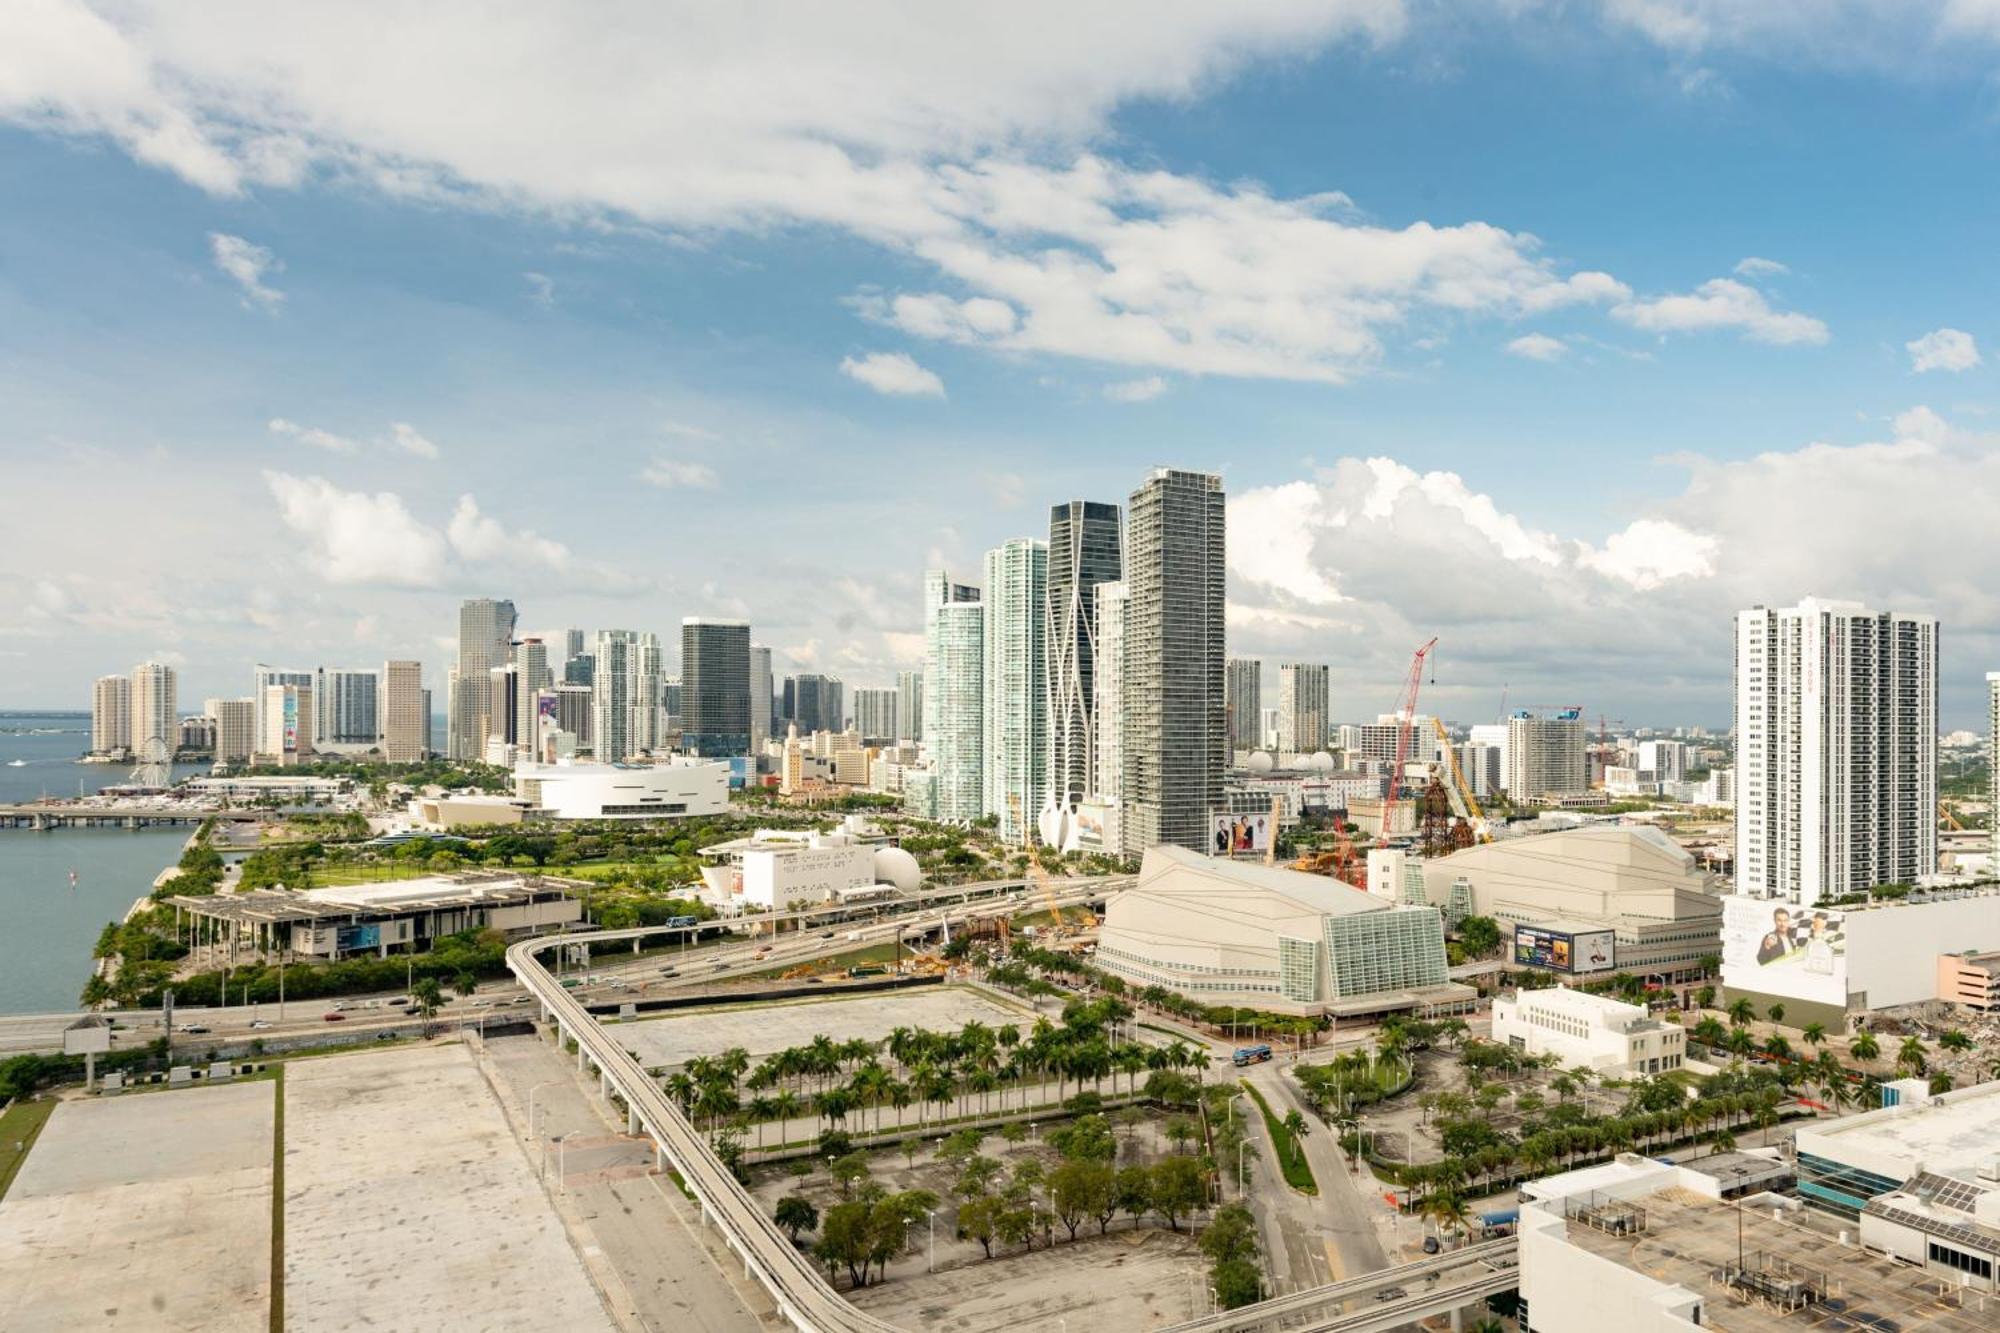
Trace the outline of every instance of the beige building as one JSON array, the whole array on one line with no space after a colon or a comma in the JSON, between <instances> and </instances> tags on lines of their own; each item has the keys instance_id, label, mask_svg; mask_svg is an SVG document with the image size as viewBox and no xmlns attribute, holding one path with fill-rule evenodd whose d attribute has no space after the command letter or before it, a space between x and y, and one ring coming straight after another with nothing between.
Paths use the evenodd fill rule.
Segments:
<instances>
[{"instance_id":1,"label":"beige building","mask_svg":"<svg viewBox=\"0 0 2000 1333\"><path fill-rule=\"evenodd\" d=\"M1679 1025L1652 1019L1644 1007L1559 986L1543 990L1527 990L1494 1000L1492 1011L1492 1039L1534 1056L1556 1055L1566 1067L1582 1066L1610 1075L1651 1075L1681 1068L1685 1055L1685 1032Z\"/></svg>"},{"instance_id":2,"label":"beige building","mask_svg":"<svg viewBox=\"0 0 2000 1333\"><path fill-rule=\"evenodd\" d=\"M149 662L137 666L132 673L131 694L131 748L142 756L148 742L158 740L164 747L169 758L178 742L177 693L177 674L171 666Z\"/></svg>"},{"instance_id":3,"label":"beige building","mask_svg":"<svg viewBox=\"0 0 2000 1333\"><path fill-rule=\"evenodd\" d=\"M417 763L426 758L429 720L425 713L425 693L422 683L422 666L419 661L391 660L384 663L381 693L382 708L381 723L383 756L389 763Z\"/></svg>"},{"instance_id":4,"label":"beige building","mask_svg":"<svg viewBox=\"0 0 2000 1333\"><path fill-rule=\"evenodd\" d=\"M313 691L309 685L285 684L265 686L260 702L262 746L254 757L257 763L283 767L309 760L313 753Z\"/></svg>"},{"instance_id":5,"label":"beige building","mask_svg":"<svg viewBox=\"0 0 2000 1333\"><path fill-rule=\"evenodd\" d=\"M1494 919L1503 928L1559 922L1615 931L1615 969L1634 974L1670 973L1693 968L1702 957L1721 954L1722 905L1716 880L1697 866L1693 858L1658 829L1596 824L1551 833L1498 840L1424 863L1426 900L1437 906Z\"/></svg>"},{"instance_id":6,"label":"beige building","mask_svg":"<svg viewBox=\"0 0 2000 1333\"><path fill-rule=\"evenodd\" d=\"M257 702L250 699L211 698L204 701L204 713L215 720L214 762L219 765L233 765L247 762L254 752Z\"/></svg>"},{"instance_id":7,"label":"beige building","mask_svg":"<svg viewBox=\"0 0 2000 1333\"><path fill-rule=\"evenodd\" d=\"M132 737L132 679L124 675L108 675L99 678L94 682L92 709L92 752L96 754L114 754L130 749Z\"/></svg>"},{"instance_id":8,"label":"beige building","mask_svg":"<svg viewBox=\"0 0 2000 1333\"><path fill-rule=\"evenodd\" d=\"M1506 788L1515 803L1535 803L1547 798L1585 793L1590 787L1585 723L1573 710L1564 710L1555 716L1538 717L1523 713L1508 718Z\"/></svg>"}]
</instances>

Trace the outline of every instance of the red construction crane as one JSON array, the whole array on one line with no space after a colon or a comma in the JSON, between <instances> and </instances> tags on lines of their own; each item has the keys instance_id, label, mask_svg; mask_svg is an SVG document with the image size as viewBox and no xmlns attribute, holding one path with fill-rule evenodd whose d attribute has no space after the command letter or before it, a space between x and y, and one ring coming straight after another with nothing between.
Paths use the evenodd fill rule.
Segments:
<instances>
[{"instance_id":1,"label":"red construction crane","mask_svg":"<svg viewBox=\"0 0 2000 1333\"><path fill-rule=\"evenodd\" d=\"M1388 780L1386 797L1383 804L1380 840L1385 844L1394 832L1393 813L1396 806L1404 769L1409 757L1410 743L1425 662L1439 640L1434 637L1415 651L1397 717L1398 730L1396 759Z\"/></svg>"}]
</instances>

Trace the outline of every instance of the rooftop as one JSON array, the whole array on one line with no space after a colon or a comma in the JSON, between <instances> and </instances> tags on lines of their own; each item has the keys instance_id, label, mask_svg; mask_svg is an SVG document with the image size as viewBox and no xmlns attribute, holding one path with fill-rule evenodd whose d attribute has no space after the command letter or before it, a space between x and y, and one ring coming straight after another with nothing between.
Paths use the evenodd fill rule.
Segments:
<instances>
[{"instance_id":1,"label":"rooftop","mask_svg":"<svg viewBox=\"0 0 2000 1333\"><path fill-rule=\"evenodd\" d=\"M1844 1159L1861 1153L1891 1159L1938 1174L1969 1174L2000 1150L2000 1082L1987 1082L1917 1102L1908 1102L1831 1122L1801 1126L1796 1139L1802 1152Z\"/></svg>"},{"instance_id":2,"label":"rooftop","mask_svg":"<svg viewBox=\"0 0 2000 1333\"><path fill-rule=\"evenodd\" d=\"M1308 910L1330 916L1395 909L1391 905L1373 895L1326 876L1246 862L1214 858L1184 848L1161 845L1145 851L1136 892L1229 892L1233 890L1257 890L1277 894Z\"/></svg>"},{"instance_id":3,"label":"rooftop","mask_svg":"<svg viewBox=\"0 0 2000 1333\"><path fill-rule=\"evenodd\" d=\"M529 902L568 889L559 882L538 877L469 875L458 877L441 876L300 891L277 889L202 896L176 896L166 900L173 905L199 915L248 925L348 919L471 906L490 906Z\"/></svg>"}]
</instances>

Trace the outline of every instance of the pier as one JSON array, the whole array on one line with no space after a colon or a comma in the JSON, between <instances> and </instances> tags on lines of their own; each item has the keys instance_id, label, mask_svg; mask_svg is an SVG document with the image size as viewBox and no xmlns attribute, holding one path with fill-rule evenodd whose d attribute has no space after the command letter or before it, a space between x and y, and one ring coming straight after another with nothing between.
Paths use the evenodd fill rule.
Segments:
<instances>
[{"instance_id":1,"label":"pier","mask_svg":"<svg viewBox=\"0 0 2000 1333\"><path fill-rule=\"evenodd\" d=\"M248 812L232 812L130 804L122 805L0 805L0 829L22 829L44 831L60 828L120 828L133 829L176 826L197 826L209 818L255 818Z\"/></svg>"}]
</instances>

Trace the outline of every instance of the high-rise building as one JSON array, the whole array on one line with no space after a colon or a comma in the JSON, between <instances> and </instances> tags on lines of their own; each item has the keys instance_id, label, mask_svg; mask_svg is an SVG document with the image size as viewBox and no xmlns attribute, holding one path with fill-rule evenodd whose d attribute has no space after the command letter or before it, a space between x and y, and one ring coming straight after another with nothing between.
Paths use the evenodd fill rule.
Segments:
<instances>
[{"instance_id":1,"label":"high-rise building","mask_svg":"<svg viewBox=\"0 0 2000 1333\"><path fill-rule=\"evenodd\" d=\"M1547 797L1581 793L1589 790L1588 733L1578 709L1565 708L1541 717L1523 710L1508 719L1506 787L1514 802L1531 803Z\"/></svg>"},{"instance_id":2,"label":"high-rise building","mask_svg":"<svg viewBox=\"0 0 2000 1333\"><path fill-rule=\"evenodd\" d=\"M1637 768L1654 773L1656 780L1662 783L1678 782L1684 779L1688 770L1687 756L1689 748L1684 742L1673 740L1644 740L1637 745Z\"/></svg>"},{"instance_id":3,"label":"high-rise building","mask_svg":"<svg viewBox=\"0 0 2000 1333\"><path fill-rule=\"evenodd\" d=\"M315 749L366 749L378 746L380 739L380 678L375 670L334 669L320 668L314 674Z\"/></svg>"},{"instance_id":4,"label":"high-rise building","mask_svg":"<svg viewBox=\"0 0 2000 1333\"><path fill-rule=\"evenodd\" d=\"M1258 749L1262 745L1261 728L1262 701L1261 690L1262 660L1252 658L1229 658L1226 667L1226 688L1230 745L1236 756Z\"/></svg>"},{"instance_id":5,"label":"high-rise building","mask_svg":"<svg viewBox=\"0 0 2000 1333\"><path fill-rule=\"evenodd\" d=\"M1097 644L1095 681L1096 785L1093 797L1107 803L1116 803L1122 795L1124 770L1124 718L1122 685L1125 677L1126 612L1129 587L1122 581L1099 584L1094 590L1096 606ZM1105 830L1109 842L1111 830Z\"/></svg>"},{"instance_id":6,"label":"high-rise building","mask_svg":"<svg viewBox=\"0 0 2000 1333\"><path fill-rule=\"evenodd\" d=\"M865 742L871 744L890 744L897 738L898 720L898 691L891 688L858 687L853 693L854 728Z\"/></svg>"},{"instance_id":7,"label":"high-rise building","mask_svg":"<svg viewBox=\"0 0 2000 1333\"><path fill-rule=\"evenodd\" d=\"M510 662L489 669L489 731L484 757L489 763L510 764L514 757L513 751L521 742L516 729L520 715L521 676L518 665Z\"/></svg>"},{"instance_id":8,"label":"high-rise building","mask_svg":"<svg viewBox=\"0 0 2000 1333\"><path fill-rule=\"evenodd\" d=\"M1986 676L1989 698L1989 737L1988 741L1989 761L1989 803L1992 851L1996 863L2000 863L2000 672L1989 672Z\"/></svg>"},{"instance_id":9,"label":"high-rise building","mask_svg":"<svg viewBox=\"0 0 2000 1333\"><path fill-rule=\"evenodd\" d=\"M1807 906L1888 883L1911 883L1936 870L1937 621L1932 617L1870 611L1856 603L1807 598L1794 608L1754 608L1737 614L1735 656L1736 881L1738 892Z\"/></svg>"},{"instance_id":10,"label":"high-rise building","mask_svg":"<svg viewBox=\"0 0 2000 1333\"><path fill-rule=\"evenodd\" d=\"M634 666L639 636L631 630L610 629L598 631L595 643L595 682L593 686L592 747L594 756L599 762L615 763L624 761L636 753L632 734Z\"/></svg>"},{"instance_id":11,"label":"high-rise building","mask_svg":"<svg viewBox=\"0 0 2000 1333\"><path fill-rule=\"evenodd\" d=\"M586 632L578 627L565 630L564 664L584 654L586 645Z\"/></svg>"},{"instance_id":12,"label":"high-rise building","mask_svg":"<svg viewBox=\"0 0 2000 1333\"><path fill-rule=\"evenodd\" d=\"M934 771L933 793L939 820L970 822L982 816L985 639L985 608L978 588L952 583L944 570L931 570L924 575L926 660L923 694L925 746Z\"/></svg>"},{"instance_id":13,"label":"high-rise building","mask_svg":"<svg viewBox=\"0 0 2000 1333\"><path fill-rule=\"evenodd\" d=\"M129 750L132 745L132 677L128 675L106 675L94 681L92 701L92 752L98 754L115 754Z\"/></svg>"},{"instance_id":14,"label":"high-rise building","mask_svg":"<svg viewBox=\"0 0 2000 1333\"><path fill-rule=\"evenodd\" d=\"M667 728L665 690L666 678L663 646L657 634L644 631L636 636L630 659L631 680L628 687L631 715L629 728L632 753L665 749Z\"/></svg>"},{"instance_id":15,"label":"high-rise building","mask_svg":"<svg viewBox=\"0 0 2000 1333\"><path fill-rule=\"evenodd\" d=\"M750 627L746 621L686 617L682 623L682 749L688 754L705 757L728 757L748 754L750 733Z\"/></svg>"},{"instance_id":16,"label":"high-rise building","mask_svg":"<svg viewBox=\"0 0 2000 1333\"><path fill-rule=\"evenodd\" d=\"M518 617L512 600L480 598L463 601L460 611L456 686L451 703L448 750L450 758L478 760L485 757L488 736L493 732L490 690L492 669L508 662Z\"/></svg>"},{"instance_id":17,"label":"high-rise building","mask_svg":"<svg viewBox=\"0 0 2000 1333\"><path fill-rule=\"evenodd\" d=\"M164 747L165 758L170 759L178 743L177 674L171 666L147 661L133 670L131 688L131 750L142 759L147 758L150 741Z\"/></svg>"},{"instance_id":18,"label":"high-rise building","mask_svg":"<svg viewBox=\"0 0 2000 1333\"><path fill-rule=\"evenodd\" d=\"M278 668L260 663L253 667L253 688L251 697L255 704L254 715L253 753L260 756L274 751L266 735L265 728L266 711L264 701L267 690L276 685L297 685L312 687L316 683L317 673L313 671Z\"/></svg>"},{"instance_id":19,"label":"high-rise building","mask_svg":"<svg viewBox=\"0 0 2000 1333\"><path fill-rule=\"evenodd\" d=\"M422 665L419 661L398 659L385 662L382 672L381 708L383 758L390 763L418 763L427 758L429 726L428 711L422 680Z\"/></svg>"},{"instance_id":20,"label":"high-rise building","mask_svg":"<svg viewBox=\"0 0 2000 1333\"><path fill-rule=\"evenodd\" d=\"M1282 663L1279 668L1278 742L1281 753L1312 754L1326 747L1329 735L1330 713L1330 671L1328 665L1309 663Z\"/></svg>"},{"instance_id":21,"label":"high-rise building","mask_svg":"<svg viewBox=\"0 0 2000 1333\"><path fill-rule=\"evenodd\" d=\"M1047 770L1048 739L1046 629L1048 546L1038 539L1015 539L985 554L984 695L982 813L997 817L1002 840L1021 841L1030 835L1040 813Z\"/></svg>"},{"instance_id":22,"label":"high-rise building","mask_svg":"<svg viewBox=\"0 0 2000 1333\"><path fill-rule=\"evenodd\" d=\"M772 652L768 646L752 643L750 650L750 753L755 754L761 753L767 741L771 738L773 690L772 671Z\"/></svg>"},{"instance_id":23,"label":"high-rise building","mask_svg":"<svg viewBox=\"0 0 2000 1333\"><path fill-rule=\"evenodd\" d=\"M570 655L564 663L563 682L589 687L595 682L595 655L588 653Z\"/></svg>"},{"instance_id":24,"label":"high-rise building","mask_svg":"<svg viewBox=\"0 0 2000 1333\"><path fill-rule=\"evenodd\" d=\"M1475 797L1481 799L1493 797L1504 787L1503 751L1500 747L1481 741L1467 741L1457 747L1460 771Z\"/></svg>"},{"instance_id":25,"label":"high-rise building","mask_svg":"<svg viewBox=\"0 0 2000 1333\"><path fill-rule=\"evenodd\" d=\"M1123 708L1125 716L1121 837L1128 856L1162 843L1203 851L1209 847L1209 817L1222 806L1222 780L1227 761L1225 678L1225 506L1222 479L1218 475L1159 468L1131 495L1128 512Z\"/></svg>"},{"instance_id":26,"label":"high-rise building","mask_svg":"<svg viewBox=\"0 0 2000 1333\"><path fill-rule=\"evenodd\" d=\"M204 713L215 720L214 764L225 767L247 763L254 753L258 701L253 699L210 698L203 703Z\"/></svg>"},{"instance_id":27,"label":"high-rise building","mask_svg":"<svg viewBox=\"0 0 2000 1333\"><path fill-rule=\"evenodd\" d=\"M265 688L259 701L259 710L262 715L259 731L263 739L253 760L261 765L289 766L310 760L313 755L313 686L307 684L273 684Z\"/></svg>"},{"instance_id":28,"label":"high-rise building","mask_svg":"<svg viewBox=\"0 0 2000 1333\"><path fill-rule=\"evenodd\" d=\"M514 646L515 662L518 669L518 688L515 711L515 741L522 751L537 756L541 754L539 716L541 693L554 685L554 678L543 639L531 636L522 639Z\"/></svg>"},{"instance_id":29,"label":"high-rise building","mask_svg":"<svg viewBox=\"0 0 2000 1333\"><path fill-rule=\"evenodd\" d=\"M923 675L921 671L902 671L897 673L897 678L899 741L914 743L923 740Z\"/></svg>"},{"instance_id":30,"label":"high-rise building","mask_svg":"<svg viewBox=\"0 0 2000 1333\"><path fill-rule=\"evenodd\" d=\"M559 728L572 736L580 749L591 749L593 745L595 720L593 704L594 692L591 687L565 682L554 687L556 708L555 721Z\"/></svg>"},{"instance_id":31,"label":"high-rise building","mask_svg":"<svg viewBox=\"0 0 2000 1333\"><path fill-rule=\"evenodd\" d=\"M1047 554L1046 606L1042 616L1046 629L1046 698L1048 771L1045 782L1046 801L1071 810L1095 789L1095 662L1097 637L1095 587L1122 576L1122 538L1118 505L1078 500L1052 507Z\"/></svg>"},{"instance_id":32,"label":"high-rise building","mask_svg":"<svg viewBox=\"0 0 2000 1333\"><path fill-rule=\"evenodd\" d=\"M786 679L784 690L786 719L799 725L802 735L809 736L816 732L841 730L844 722L843 683L836 677L814 673L800 673Z\"/></svg>"}]
</instances>

